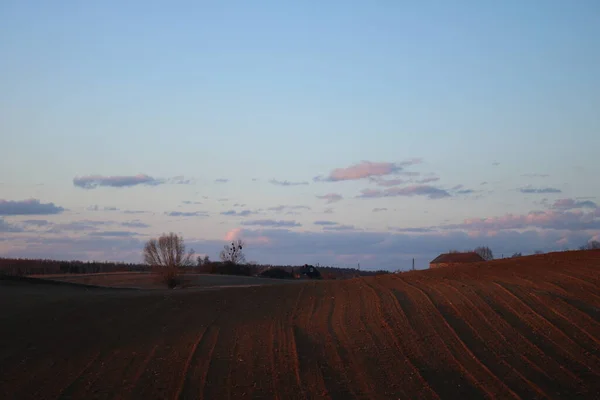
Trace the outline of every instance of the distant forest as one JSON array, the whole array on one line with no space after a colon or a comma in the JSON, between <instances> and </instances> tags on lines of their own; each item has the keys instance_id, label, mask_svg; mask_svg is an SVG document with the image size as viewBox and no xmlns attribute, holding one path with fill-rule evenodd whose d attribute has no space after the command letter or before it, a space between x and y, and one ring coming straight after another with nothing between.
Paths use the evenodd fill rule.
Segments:
<instances>
[{"instance_id":1,"label":"distant forest","mask_svg":"<svg viewBox=\"0 0 600 400\"><path fill-rule=\"evenodd\" d=\"M7 258L0 258L0 273L8 275L19 276L55 274L72 274L116 272L151 271L151 267L145 264L118 262L76 261L65 261L45 259ZM370 276L391 273L384 270L360 270L353 268L342 268L320 265L316 267L320 272L323 279L344 279L362 276ZM223 262L208 262L210 263L184 268L184 273L214 273ZM251 270L253 275L257 275L268 269L280 268L290 272L302 267L289 265L283 266L245 264Z\"/></svg>"}]
</instances>

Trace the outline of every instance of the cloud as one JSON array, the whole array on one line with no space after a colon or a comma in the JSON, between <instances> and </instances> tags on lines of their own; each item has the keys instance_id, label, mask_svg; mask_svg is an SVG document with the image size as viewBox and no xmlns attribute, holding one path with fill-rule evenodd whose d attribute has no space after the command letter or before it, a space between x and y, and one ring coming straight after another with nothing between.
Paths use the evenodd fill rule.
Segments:
<instances>
[{"instance_id":1,"label":"cloud","mask_svg":"<svg viewBox=\"0 0 600 400\"><path fill-rule=\"evenodd\" d=\"M377 185L380 186L388 187L401 185L409 182L408 180L400 179L390 179L388 180L380 178L370 178L371 182L376 182Z\"/></svg>"},{"instance_id":2,"label":"cloud","mask_svg":"<svg viewBox=\"0 0 600 400\"><path fill-rule=\"evenodd\" d=\"M234 205L233 203L233 207L243 207L247 205L245 204L239 203L235 203Z\"/></svg>"},{"instance_id":3,"label":"cloud","mask_svg":"<svg viewBox=\"0 0 600 400\"><path fill-rule=\"evenodd\" d=\"M12 233L21 232L25 231L23 229L13 224L7 222L2 218L0 218L0 232L6 233L10 232Z\"/></svg>"},{"instance_id":4,"label":"cloud","mask_svg":"<svg viewBox=\"0 0 600 400\"><path fill-rule=\"evenodd\" d=\"M139 174L134 176L109 176L93 175L78 177L74 177L73 182L74 186L86 189L93 189L101 186L104 187L114 187L116 188L131 187L138 185L144 185L153 186L165 183L165 180L157 179L145 174Z\"/></svg>"},{"instance_id":5,"label":"cloud","mask_svg":"<svg viewBox=\"0 0 600 400\"><path fill-rule=\"evenodd\" d=\"M135 232L125 231L103 231L99 232L92 232L87 235L95 237L97 236L106 237L133 237L139 235L139 234Z\"/></svg>"},{"instance_id":6,"label":"cloud","mask_svg":"<svg viewBox=\"0 0 600 400\"><path fill-rule=\"evenodd\" d=\"M425 233L434 231L434 229L430 228L416 227L418 228L392 228L393 230L397 232L408 233Z\"/></svg>"},{"instance_id":7,"label":"cloud","mask_svg":"<svg viewBox=\"0 0 600 400\"><path fill-rule=\"evenodd\" d=\"M475 193L475 191L471 189L463 189L455 191L456 194L470 194Z\"/></svg>"},{"instance_id":8,"label":"cloud","mask_svg":"<svg viewBox=\"0 0 600 400\"><path fill-rule=\"evenodd\" d=\"M272 179L268 182L274 185L283 186L293 186L304 185L308 185L309 183L305 181L298 182L294 182L288 181L287 180L281 181L273 179Z\"/></svg>"},{"instance_id":9,"label":"cloud","mask_svg":"<svg viewBox=\"0 0 600 400\"><path fill-rule=\"evenodd\" d=\"M525 177L536 178L534 177L542 178L549 177L549 174L530 173L529 173L527 173L520 176Z\"/></svg>"},{"instance_id":10,"label":"cloud","mask_svg":"<svg viewBox=\"0 0 600 400\"><path fill-rule=\"evenodd\" d=\"M50 222L46 220L26 220L21 222L28 225L38 226L38 227L51 225L51 222Z\"/></svg>"},{"instance_id":11,"label":"cloud","mask_svg":"<svg viewBox=\"0 0 600 400\"><path fill-rule=\"evenodd\" d=\"M586 208L597 209L598 205L594 202L589 200L579 201L568 198L563 199L558 199L549 207L553 209L564 210L569 210L573 209Z\"/></svg>"},{"instance_id":12,"label":"cloud","mask_svg":"<svg viewBox=\"0 0 600 400\"><path fill-rule=\"evenodd\" d=\"M136 210L123 210L123 213L128 214L139 214L148 213L148 211Z\"/></svg>"},{"instance_id":13,"label":"cloud","mask_svg":"<svg viewBox=\"0 0 600 400\"><path fill-rule=\"evenodd\" d=\"M207 212L199 211L193 212L189 212L173 211L171 212L165 212L165 216L166 215L173 217L205 217L209 216Z\"/></svg>"},{"instance_id":14,"label":"cloud","mask_svg":"<svg viewBox=\"0 0 600 400\"><path fill-rule=\"evenodd\" d=\"M479 218L466 219L462 223L440 226L439 229L457 229L487 231L510 230L521 230L530 228L577 231L600 229L600 208L592 212L574 211L533 211L523 215L518 215L508 214L499 217Z\"/></svg>"},{"instance_id":15,"label":"cloud","mask_svg":"<svg viewBox=\"0 0 600 400\"><path fill-rule=\"evenodd\" d=\"M120 210L116 207L110 206L101 207L97 205L92 205L86 208L87 211L116 211Z\"/></svg>"},{"instance_id":16,"label":"cloud","mask_svg":"<svg viewBox=\"0 0 600 400\"><path fill-rule=\"evenodd\" d=\"M349 231L357 229L353 226L355 225L336 225L334 226L324 226L323 229L327 231Z\"/></svg>"},{"instance_id":17,"label":"cloud","mask_svg":"<svg viewBox=\"0 0 600 400\"><path fill-rule=\"evenodd\" d=\"M328 214L332 214L334 213L334 209L330 207L329 208L325 208L325 211L324 209L323 213Z\"/></svg>"},{"instance_id":18,"label":"cloud","mask_svg":"<svg viewBox=\"0 0 600 400\"><path fill-rule=\"evenodd\" d=\"M430 177L426 177L416 181L416 183L422 184L427 183L438 181L441 179L438 177L432 176Z\"/></svg>"},{"instance_id":19,"label":"cloud","mask_svg":"<svg viewBox=\"0 0 600 400\"><path fill-rule=\"evenodd\" d=\"M151 226L147 224L138 220L135 221L130 221L121 223L120 225L124 227L135 228L147 228Z\"/></svg>"},{"instance_id":20,"label":"cloud","mask_svg":"<svg viewBox=\"0 0 600 400\"><path fill-rule=\"evenodd\" d=\"M352 165L346 168L337 168L331 171L327 177L318 176L313 179L315 181L331 182L351 180L357 180L372 177L378 177L398 173L405 167L423 162L419 157L399 163L363 161L357 164Z\"/></svg>"},{"instance_id":21,"label":"cloud","mask_svg":"<svg viewBox=\"0 0 600 400\"><path fill-rule=\"evenodd\" d=\"M229 179L223 178L219 178L214 180L215 183L226 183L230 180Z\"/></svg>"},{"instance_id":22,"label":"cloud","mask_svg":"<svg viewBox=\"0 0 600 400\"><path fill-rule=\"evenodd\" d=\"M491 247L497 257L518 252L529 254L538 249L544 251L560 250L566 247L575 248L585 243L600 232L525 230L501 230L492 235L487 232L464 230L419 229L422 232L409 232L410 228L395 228L409 230L405 233L392 229L377 231L352 230L345 226L339 230L320 230L316 231L294 230L277 227L238 227L229 231L224 239L241 238L249 244L244 250L248 259L252 259L264 264L283 265L315 264L354 267L359 261L362 269L383 268L393 270L410 268L414 257L417 269L427 268L430 260L451 248L471 249L483 244ZM4 239L1 254L6 257L46 258L64 260L100 260L142 262L143 240L129 236L102 236L100 232L76 238L64 237L58 238L37 233L0 236ZM200 240L186 236L186 247L200 249L212 259L217 259L224 243L223 239Z\"/></svg>"},{"instance_id":23,"label":"cloud","mask_svg":"<svg viewBox=\"0 0 600 400\"><path fill-rule=\"evenodd\" d=\"M431 199L439 199L451 196L449 192L443 189L442 189L427 185L415 185L407 187L399 188L395 187L383 190L365 189L361 191L361 194L355 197L366 199L371 198L393 197L400 196L425 196Z\"/></svg>"},{"instance_id":24,"label":"cloud","mask_svg":"<svg viewBox=\"0 0 600 400\"><path fill-rule=\"evenodd\" d=\"M176 176L165 180L166 183L184 185L194 184L196 180L192 179L185 179L184 176Z\"/></svg>"},{"instance_id":25,"label":"cloud","mask_svg":"<svg viewBox=\"0 0 600 400\"><path fill-rule=\"evenodd\" d=\"M311 207L303 205L280 205L276 206L267 208L268 211L273 211L279 213L280 213L287 210L309 210L312 208Z\"/></svg>"},{"instance_id":26,"label":"cloud","mask_svg":"<svg viewBox=\"0 0 600 400\"><path fill-rule=\"evenodd\" d=\"M63 207L57 206L53 203L42 203L36 199L27 199L29 200L16 201L0 200L0 215L12 216L19 215L45 215L58 214L66 210Z\"/></svg>"},{"instance_id":27,"label":"cloud","mask_svg":"<svg viewBox=\"0 0 600 400\"><path fill-rule=\"evenodd\" d=\"M500 162L494 161L492 164L493 166L497 166L500 165Z\"/></svg>"},{"instance_id":28,"label":"cloud","mask_svg":"<svg viewBox=\"0 0 600 400\"><path fill-rule=\"evenodd\" d=\"M484 186L482 185L486 185L489 183L486 181L484 181L479 184L481 185Z\"/></svg>"},{"instance_id":29,"label":"cloud","mask_svg":"<svg viewBox=\"0 0 600 400\"><path fill-rule=\"evenodd\" d=\"M238 216L245 217L253 214L257 214L257 212L249 210L235 211L237 210L229 210L227 211L219 213L222 215L231 216Z\"/></svg>"},{"instance_id":30,"label":"cloud","mask_svg":"<svg viewBox=\"0 0 600 400\"><path fill-rule=\"evenodd\" d=\"M339 194L335 193L330 193L323 195L319 195L315 196L319 199L322 199L327 200L325 204L329 204L337 202L342 200L343 198L343 196Z\"/></svg>"},{"instance_id":31,"label":"cloud","mask_svg":"<svg viewBox=\"0 0 600 400\"><path fill-rule=\"evenodd\" d=\"M316 225L327 226L339 225L339 223L337 222L325 220L316 220L318 221L314 221L315 226Z\"/></svg>"},{"instance_id":32,"label":"cloud","mask_svg":"<svg viewBox=\"0 0 600 400\"><path fill-rule=\"evenodd\" d=\"M533 188L530 186L527 187L518 189L521 193L532 194L532 193L539 194L557 193L561 193L563 191L562 190L555 188L550 187L538 188Z\"/></svg>"},{"instance_id":33,"label":"cloud","mask_svg":"<svg viewBox=\"0 0 600 400\"><path fill-rule=\"evenodd\" d=\"M389 209L385 208L374 208L373 207L372 212L379 212L386 211Z\"/></svg>"},{"instance_id":34,"label":"cloud","mask_svg":"<svg viewBox=\"0 0 600 400\"><path fill-rule=\"evenodd\" d=\"M187 201L182 201L183 204L190 205L199 205L203 203L198 201L193 201L185 200Z\"/></svg>"},{"instance_id":35,"label":"cloud","mask_svg":"<svg viewBox=\"0 0 600 400\"><path fill-rule=\"evenodd\" d=\"M240 224L250 226L275 227L298 227L302 225L293 220L282 220L264 219L261 220L256 220L244 221Z\"/></svg>"}]
</instances>

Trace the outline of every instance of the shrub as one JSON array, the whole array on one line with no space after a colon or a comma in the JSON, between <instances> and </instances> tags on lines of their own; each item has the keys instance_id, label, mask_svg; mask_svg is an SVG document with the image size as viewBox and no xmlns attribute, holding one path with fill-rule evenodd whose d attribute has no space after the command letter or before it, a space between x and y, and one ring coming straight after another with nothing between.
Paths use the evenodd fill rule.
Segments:
<instances>
[{"instance_id":1,"label":"shrub","mask_svg":"<svg viewBox=\"0 0 600 400\"><path fill-rule=\"evenodd\" d=\"M216 274L229 275L233 275L252 276L252 269L250 266L242 264L237 264L230 262L223 262L225 263L216 264L212 266L212 272L210 273Z\"/></svg>"},{"instance_id":2,"label":"shrub","mask_svg":"<svg viewBox=\"0 0 600 400\"><path fill-rule=\"evenodd\" d=\"M285 279L294 279L294 278L293 274L289 272L282 268L271 268L262 272L259 276L266 278Z\"/></svg>"}]
</instances>

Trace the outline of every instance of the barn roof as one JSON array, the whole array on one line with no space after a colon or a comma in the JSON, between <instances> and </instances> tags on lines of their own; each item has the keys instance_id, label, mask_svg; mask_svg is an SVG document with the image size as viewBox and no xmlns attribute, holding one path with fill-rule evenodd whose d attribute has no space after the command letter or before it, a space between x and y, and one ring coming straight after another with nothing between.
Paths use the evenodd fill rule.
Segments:
<instances>
[{"instance_id":1,"label":"barn roof","mask_svg":"<svg viewBox=\"0 0 600 400\"><path fill-rule=\"evenodd\" d=\"M430 262L431 264L444 263L463 263L478 262L485 261L478 253L474 252L465 252L463 253L445 253L440 255Z\"/></svg>"}]
</instances>

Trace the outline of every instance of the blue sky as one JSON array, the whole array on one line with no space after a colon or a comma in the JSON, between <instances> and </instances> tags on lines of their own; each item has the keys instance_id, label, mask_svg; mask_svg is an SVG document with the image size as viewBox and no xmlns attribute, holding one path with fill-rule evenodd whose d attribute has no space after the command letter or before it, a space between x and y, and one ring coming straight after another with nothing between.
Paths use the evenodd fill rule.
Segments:
<instances>
[{"instance_id":1,"label":"blue sky","mask_svg":"<svg viewBox=\"0 0 600 400\"><path fill-rule=\"evenodd\" d=\"M406 268L414 256L420 268L440 252L488 244L496 254L577 247L600 234L598 151L600 143L600 4L584 1L532 1L318 2L141 2L62 2L4 1L0 5L0 131L0 255L139 261L143 240L171 230L181 233L196 252L216 258L225 238L242 237L248 242L248 258L260 262L303 264L363 265L369 268Z\"/></svg>"}]
</instances>

